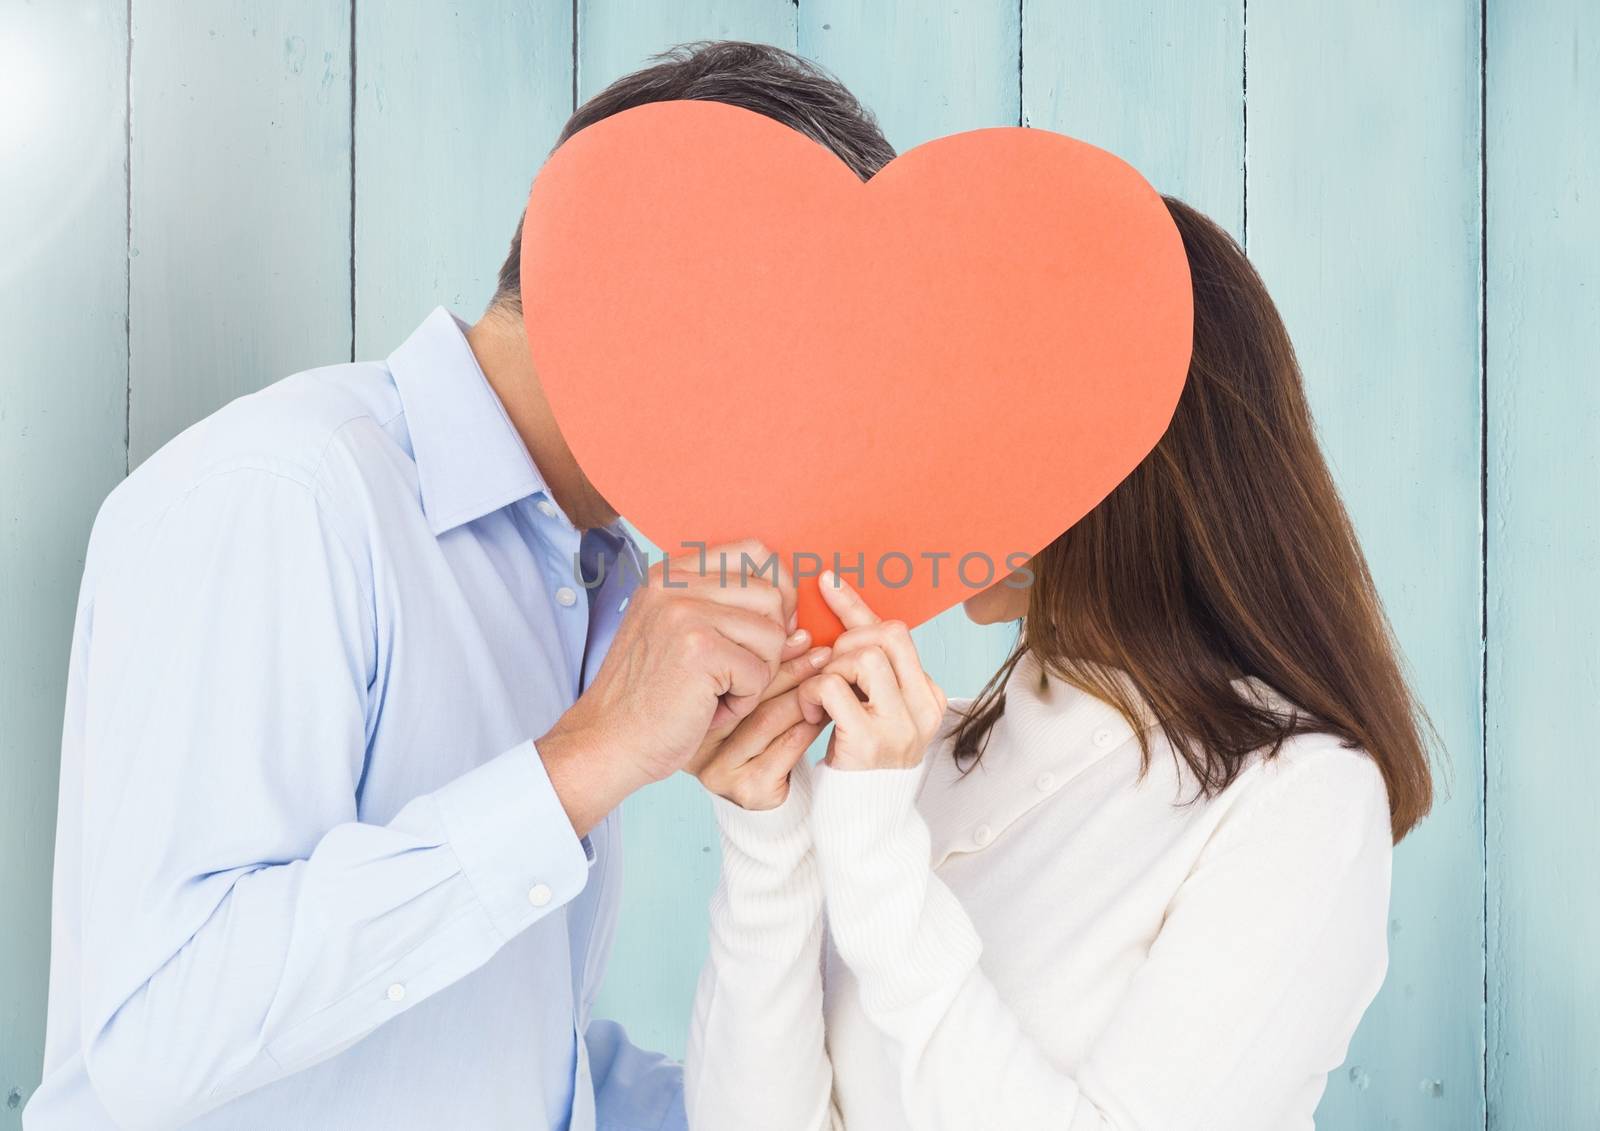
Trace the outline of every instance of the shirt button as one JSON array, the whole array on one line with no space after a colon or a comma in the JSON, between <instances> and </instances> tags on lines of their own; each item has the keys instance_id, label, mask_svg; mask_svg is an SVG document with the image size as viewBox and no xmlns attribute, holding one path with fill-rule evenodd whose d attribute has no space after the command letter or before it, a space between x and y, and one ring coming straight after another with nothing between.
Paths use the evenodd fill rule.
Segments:
<instances>
[{"instance_id":1,"label":"shirt button","mask_svg":"<svg viewBox=\"0 0 1600 1131\"><path fill-rule=\"evenodd\" d=\"M1101 727L1094 732L1092 737L1095 745L1101 748L1105 748L1111 746L1114 740L1114 734L1109 728Z\"/></svg>"},{"instance_id":2,"label":"shirt button","mask_svg":"<svg viewBox=\"0 0 1600 1131\"><path fill-rule=\"evenodd\" d=\"M620 613L625 611L628 606L630 599L625 597L618 606L618 612Z\"/></svg>"},{"instance_id":3,"label":"shirt button","mask_svg":"<svg viewBox=\"0 0 1600 1131\"><path fill-rule=\"evenodd\" d=\"M389 1001L394 1002L400 1002L406 997L406 987L400 983L394 983L387 988L386 995Z\"/></svg>"},{"instance_id":4,"label":"shirt button","mask_svg":"<svg viewBox=\"0 0 1600 1131\"><path fill-rule=\"evenodd\" d=\"M577 596L574 590L565 586L558 589L555 594L555 598L560 605L564 607L572 607L576 602Z\"/></svg>"},{"instance_id":5,"label":"shirt button","mask_svg":"<svg viewBox=\"0 0 1600 1131\"><path fill-rule=\"evenodd\" d=\"M535 907L543 907L548 905L554 896L552 890L547 884L539 883L529 889L527 896L529 903Z\"/></svg>"},{"instance_id":6,"label":"shirt button","mask_svg":"<svg viewBox=\"0 0 1600 1131\"><path fill-rule=\"evenodd\" d=\"M988 845L993 840L993 830L987 825L980 825L974 830L973 837L974 843L980 847Z\"/></svg>"},{"instance_id":7,"label":"shirt button","mask_svg":"<svg viewBox=\"0 0 1600 1131\"><path fill-rule=\"evenodd\" d=\"M536 504L536 509L544 516L548 518L553 518L557 517L559 512L553 503L548 500L541 499Z\"/></svg>"},{"instance_id":8,"label":"shirt button","mask_svg":"<svg viewBox=\"0 0 1600 1131\"><path fill-rule=\"evenodd\" d=\"M1040 775L1036 780L1036 786L1039 791L1044 792L1048 792L1053 789L1055 783L1055 779L1053 774L1047 772Z\"/></svg>"}]
</instances>

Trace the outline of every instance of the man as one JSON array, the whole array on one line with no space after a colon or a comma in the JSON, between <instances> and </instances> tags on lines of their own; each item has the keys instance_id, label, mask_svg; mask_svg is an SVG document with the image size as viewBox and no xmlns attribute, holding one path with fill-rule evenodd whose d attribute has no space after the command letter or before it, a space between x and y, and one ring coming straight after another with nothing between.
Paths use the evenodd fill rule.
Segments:
<instances>
[{"instance_id":1,"label":"man","mask_svg":"<svg viewBox=\"0 0 1600 1131\"><path fill-rule=\"evenodd\" d=\"M45 1078L24 1115L29 1131L159 1128L595 1128L682 1127L678 1066L631 1047L614 1024L589 1021L616 918L620 873L617 804L633 790L708 756L757 705L805 674L805 635L792 632L793 589L783 577L723 586L691 556L639 589L636 551L559 436L522 337L516 239L489 312L469 329L439 309L384 363L340 365L299 375L227 407L159 451L110 496L94 527L78 611L64 735ZM893 155L872 121L842 86L774 48L721 43L684 51L615 84L574 114L561 138L629 106L665 99L711 99L754 109L813 136L866 178Z\"/></svg>"}]
</instances>

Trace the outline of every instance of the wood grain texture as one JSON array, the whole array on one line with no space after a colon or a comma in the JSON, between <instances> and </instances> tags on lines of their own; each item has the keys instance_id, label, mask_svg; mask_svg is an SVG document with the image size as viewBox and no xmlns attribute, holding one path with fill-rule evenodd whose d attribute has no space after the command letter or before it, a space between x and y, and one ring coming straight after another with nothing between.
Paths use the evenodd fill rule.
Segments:
<instances>
[{"instance_id":1,"label":"wood grain texture","mask_svg":"<svg viewBox=\"0 0 1600 1131\"><path fill-rule=\"evenodd\" d=\"M386 353L435 302L472 317L488 294L531 178L571 104L677 42L733 36L801 50L842 75L903 148L951 131L1024 120L1104 144L1247 239L1297 341L1322 433L1426 704L1448 749L1449 798L1396 855L1390 979L1325 1098L1318 1127L1588 1131L1600 1123L1600 970L1590 954L1600 923L1591 877L1600 866L1600 773L1583 740L1600 725L1600 371L1599 191L1600 17L1589 0L1488 0L1484 30L1475 3L1310 5L1274 0L871 2L848 0L578 0L552 3L158 3L93 2L0 6L0 430L0 1128L17 1128L42 1052L56 762L72 613L89 523L125 467L225 401L308 365ZM695 782L678 778L629 801L625 911L600 1012L624 1020L639 1043L681 1053L717 860L711 815ZM1010 629L973 629L956 610L917 632L925 658L953 695L972 693L1007 651Z\"/></svg>"},{"instance_id":2,"label":"wood grain texture","mask_svg":"<svg viewBox=\"0 0 1600 1131\"><path fill-rule=\"evenodd\" d=\"M799 51L829 68L877 115L889 139L900 153L937 136L969 129L1020 124L1020 6L1017 0L972 0L968 3L928 3L915 0L890 0L866 5L852 0L806 0L800 6Z\"/></svg>"},{"instance_id":3,"label":"wood grain texture","mask_svg":"<svg viewBox=\"0 0 1600 1131\"><path fill-rule=\"evenodd\" d=\"M57 776L69 645L88 529L101 501L124 473L126 457L126 15L123 3L92 5L8 5L0 13L0 285L0 515L0 1052L0 1130L20 1128L20 1110L40 1079L48 972L50 892Z\"/></svg>"},{"instance_id":4,"label":"wood grain texture","mask_svg":"<svg viewBox=\"0 0 1600 1131\"><path fill-rule=\"evenodd\" d=\"M1244 0L1217 0L1150 7L1113 0L1029 0L1023 5L1022 101L1023 123L1062 132L1108 148L1137 168L1163 193L1179 196L1240 237L1242 233L1244 186Z\"/></svg>"},{"instance_id":5,"label":"wood grain texture","mask_svg":"<svg viewBox=\"0 0 1600 1131\"><path fill-rule=\"evenodd\" d=\"M1600 8L1588 0L1490 1L1487 24L1487 341L1488 937L1488 1090L1490 1126L1507 1131L1586 1131L1600 1126L1600 897L1600 767L1593 736L1600 731L1600 217Z\"/></svg>"},{"instance_id":6,"label":"wood grain texture","mask_svg":"<svg viewBox=\"0 0 1600 1131\"><path fill-rule=\"evenodd\" d=\"M570 5L498 0L466 6L441 0L419 0L403 4L356 3L356 144L355 275L356 357L383 357L396 348L434 306L443 304L468 321L475 320L493 293L498 272L520 218L532 180L570 111L572 84L572 11Z\"/></svg>"},{"instance_id":7,"label":"wood grain texture","mask_svg":"<svg viewBox=\"0 0 1600 1131\"><path fill-rule=\"evenodd\" d=\"M1482 1009L1481 756L1479 292L1480 288L1479 25L1476 5L1395 6L1374 0L1334 5L1250 4L1248 9L1247 232L1249 250L1281 308L1300 356L1318 427L1422 698L1449 755L1435 812L1397 851L1394 865L1389 977L1323 1102L1318 1127L1458 1130L1482 1125Z\"/></svg>"},{"instance_id":8,"label":"wood grain texture","mask_svg":"<svg viewBox=\"0 0 1600 1131\"><path fill-rule=\"evenodd\" d=\"M576 49L579 102L592 97L615 79L649 65L652 57L677 45L706 40L738 40L771 44L793 51L796 44L796 4L785 0L577 0L578 32Z\"/></svg>"},{"instance_id":9,"label":"wood grain texture","mask_svg":"<svg viewBox=\"0 0 1600 1131\"><path fill-rule=\"evenodd\" d=\"M682 1056L696 980L707 950L707 908L719 869L715 825L704 792L695 780L680 774L629 798L623 808L626 873L624 903L604 986L596 1005L597 1015L623 1022L636 1044ZM678 44L707 39L731 39L770 43L793 51L795 44L795 5L783 0L579 0L576 49L579 101L590 98L616 79L649 64L650 57ZM660 551L650 546L652 562Z\"/></svg>"},{"instance_id":10,"label":"wood grain texture","mask_svg":"<svg viewBox=\"0 0 1600 1131\"><path fill-rule=\"evenodd\" d=\"M296 371L350 357L350 6L298 0L264 5L245 0L222 0L199 7L148 0L133 3L130 301L130 449L135 465L185 427L234 398Z\"/></svg>"}]
</instances>

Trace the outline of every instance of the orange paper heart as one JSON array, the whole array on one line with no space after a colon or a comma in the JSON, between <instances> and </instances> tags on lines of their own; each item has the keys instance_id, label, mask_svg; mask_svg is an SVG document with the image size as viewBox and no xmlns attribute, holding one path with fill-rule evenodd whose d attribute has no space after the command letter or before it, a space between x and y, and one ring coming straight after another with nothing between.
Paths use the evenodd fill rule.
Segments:
<instances>
[{"instance_id":1,"label":"orange paper heart","mask_svg":"<svg viewBox=\"0 0 1600 1131\"><path fill-rule=\"evenodd\" d=\"M998 127L945 137L910 150L864 185L828 150L766 117L722 104L687 100L636 107L582 130L550 158L533 185L522 238L522 293L533 360L565 438L596 487L661 548L759 537L802 575L801 622L825 643L840 629L816 592L816 572L837 565L883 616L917 624L997 580L1088 512L1148 454L1171 420L1192 349L1192 292L1182 241L1159 196L1130 166L1101 149L1043 130Z\"/></svg>"}]
</instances>

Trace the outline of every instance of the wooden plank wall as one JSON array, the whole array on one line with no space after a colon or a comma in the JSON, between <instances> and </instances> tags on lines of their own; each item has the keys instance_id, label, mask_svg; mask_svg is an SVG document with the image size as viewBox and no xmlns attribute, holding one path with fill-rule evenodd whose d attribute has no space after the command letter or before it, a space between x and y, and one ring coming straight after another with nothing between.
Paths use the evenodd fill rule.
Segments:
<instances>
[{"instance_id":1,"label":"wooden plank wall","mask_svg":"<svg viewBox=\"0 0 1600 1131\"><path fill-rule=\"evenodd\" d=\"M1488 952L1488 1114L1490 1126L1508 1131L1579 1131L1600 1126L1600 768L1594 736L1600 729L1600 244L1600 8L1584 0L1488 0L1486 45L1487 252L1486 321L1488 772L1486 781Z\"/></svg>"},{"instance_id":2,"label":"wooden plank wall","mask_svg":"<svg viewBox=\"0 0 1600 1131\"><path fill-rule=\"evenodd\" d=\"M1481 691L1479 311L1480 219L1478 11L1466 5L1393 5L1380 0L1349 0L1337 5L1249 5L1247 26L1246 237L1249 250L1281 308L1300 356L1319 429L1421 695L1448 751L1448 795L1396 855L1390 933L1391 973L1323 1107L1331 1126L1453 1130L1482 1123Z\"/></svg>"},{"instance_id":3,"label":"wooden plank wall","mask_svg":"<svg viewBox=\"0 0 1600 1131\"><path fill-rule=\"evenodd\" d=\"M90 524L102 499L126 472L127 320L127 12L121 3L83 14L56 4L0 8L0 1129L20 1127L20 1107L39 1079L48 965L50 884L59 743L71 625Z\"/></svg>"},{"instance_id":4,"label":"wooden plank wall","mask_svg":"<svg viewBox=\"0 0 1600 1131\"><path fill-rule=\"evenodd\" d=\"M434 304L473 318L489 295L530 179L574 104L678 41L742 37L798 50L835 71L873 108L900 149L960 128L1021 123L1069 132L1113 149L1236 233L1262 271L1295 337L1323 437L1422 695L1447 751L1448 796L1396 856L1390 978L1323 1102L1319 1126L1570 1131L1600 1126L1600 895L1600 774L1587 737L1600 723L1600 251L1599 20L1590 0L1355 0L1334 6L1293 0L987 0L934 4L910 0L542 0L157 3L100 0L0 7L0 522L0 1128L16 1128L42 1053L56 754L68 637L86 533L99 502L129 466L224 401L304 366L387 353ZM680 1051L716 862L708 809L693 783L675 780L628 803L629 888L603 1007L645 1044ZM953 693L973 692L1011 644L1007 629L974 630L953 613L918 631L928 661Z\"/></svg>"}]
</instances>

